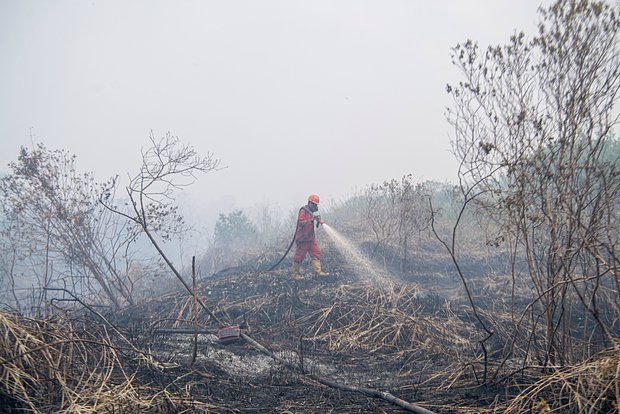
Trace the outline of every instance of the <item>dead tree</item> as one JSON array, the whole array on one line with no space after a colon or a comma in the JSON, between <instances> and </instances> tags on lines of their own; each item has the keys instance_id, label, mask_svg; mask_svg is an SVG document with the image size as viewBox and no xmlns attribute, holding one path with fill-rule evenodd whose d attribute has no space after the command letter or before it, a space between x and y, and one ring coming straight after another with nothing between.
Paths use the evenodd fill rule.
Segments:
<instances>
[{"instance_id":1,"label":"dead tree","mask_svg":"<svg viewBox=\"0 0 620 414\"><path fill-rule=\"evenodd\" d=\"M464 192L482 195L476 200L501 227L503 240L511 240L515 256L523 258L532 291L532 303L515 320L514 333L505 352L512 355L518 351L514 345L517 337L526 338L527 343L518 348L524 364L536 353L540 364L570 364L587 356L603 345L595 343L589 333L579 337L575 331L590 332L588 324L594 325L602 342L618 335L618 328L613 321L620 317L620 309L612 291L618 287L618 206L620 185L617 161L606 157L613 142L612 131L618 120L615 109L620 83L620 55L618 50L619 8L602 2L559 1L540 13L539 34L531 38L522 33L513 35L508 44L481 50L472 40L454 47L453 60L464 80L447 88L454 101L446 116L454 128L453 149L461 165L459 177ZM543 346L533 351L535 343ZM526 324L530 331L522 332Z\"/></svg>"},{"instance_id":2,"label":"dead tree","mask_svg":"<svg viewBox=\"0 0 620 414\"><path fill-rule=\"evenodd\" d=\"M194 182L198 173L204 173L218 169L220 161L209 154L201 156L191 147L181 143L179 139L168 134L158 141L150 134L151 147L142 151L142 164L138 173L130 177L126 190L129 201L127 209L123 209L116 204L113 194L116 188L116 183L105 190L100 199L102 205L117 216L124 217L135 229L137 233L144 234L170 269L191 295L192 289L164 251L162 243L183 234L188 230L173 198L174 191L185 188ZM213 319L218 320L198 297L198 302L210 315Z\"/></svg>"},{"instance_id":3,"label":"dead tree","mask_svg":"<svg viewBox=\"0 0 620 414\"><path fill-rule=\"evenodd\" d=\"M11 172L0 180L0 203L4 219L3 238L10 241L14 259L11 263L11 274L18 273L16 267L30 268L28 274L38 271L40 275L36 288L43 292L46 287L70 288L72 293L82 297L89 296L98 301L111 304L117 307L125 303L132 303L132 281L126 265L127 249L133 239L131 231L98 203L99 195L104 184L96 182L91 173L80 173L77 169L76 158L61 150L49 150L40 144L33 150L22 148L17 161L10 164Z\"/></svg>"}]
</instances>

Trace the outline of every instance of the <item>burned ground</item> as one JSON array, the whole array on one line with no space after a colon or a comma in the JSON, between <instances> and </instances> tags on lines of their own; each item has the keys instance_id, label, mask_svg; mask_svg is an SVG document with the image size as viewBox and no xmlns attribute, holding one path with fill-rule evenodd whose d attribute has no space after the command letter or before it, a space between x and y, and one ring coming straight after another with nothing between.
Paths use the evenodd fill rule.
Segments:
<instances>
[{"instance_id":1,"label":"burned ground","mask_svg":"<svg viewBox=\"0 0 620 414\"><path fill-rule=\"evenodd\" d=\"M329 250L324 265L331 275L319 280L306 269L304 281L292 281L287 263L273 271L243 271L247 266L200 279L195 292L224 324L242 327L242 331L272 352L270 357L242 339L223 345L216 336L219 327L186 291L172 292L111 314L91 308L57 309L57 317L42 321L2 313L2 390L0 402L5 412L39 411L132 412L210 412L349 413L406 412L403 408L365 393L325 386L321 379L351 387L387 391L394 396L437 413L501 412L535 379L510 359L501 359L504 330L500 322L511 318L504 303L478 300L480 317L494 321L495 336L485 343L488 371L484 370L484 357L480 347L481 334L452 274L441 273L409 275L407 281L384 280L383 284L369 283L363 274L354 273L344 258ZM479 290L491 282L483 278L469 280ZM510 373L521 372L517 379Z\"/></svg>"},{"instance_id":2,"label":"burned ground","mask_svg":"<svg viewBox=\"0 0 620 414\"><path fill-rule=\"evenodd\" d=\"M441 413L476 411L490 404L495 394L476 387L472 370L465 368L475 357L475 333L470 322L458 316L467 313L460 303L446 300L437 292L430 293L415 283L369 286L334 260L325 264L331 275L319 281L308 273L303 281L292 281L286 265L272 272L246 272L206 278L199 283L197 293L221 320L232 325L240 325L246 333L273 352L278 360L263 354L241 339L227 345L220 344L216 335L218 327L203 310L195 308L193 298L185 292L174 292L109 315L100 314L105 321L86 310L44 323L6 315L4 330L3 380L22 385L3 390L3 402L6 410L30 407L58 409L80 388L86 394L80 398L102 408L119 404L110 398L117 386L134 390L125 399L129 412L140 411L150 400L151 408L161 412L194 411L239 412L398 412L400 408L388 402L359 393L331 388L316 382L316 376L351 386L388 391L399 398ZM66 367L67 379L55 384L59 397L41 396L29 390L49 375L41 361L58 366L77 353L83 362L81 370L101 371L100 361L108 361L105 379L109 393L84 386L82 376ZM63 356L63 349L54 349L53 342L81 343L79 350ZM110 345L106 351L90 342ZM19 360L25 351L33 360Z\"/></svg>"},{"instance_id":3,"label":"burned ground","mask_svg":"<svg viewBox=\"0 0 620 414\"><path fill-rule=\"evenodd\" d=\"M439 382L432 376L448 369L455 363L454 357L470 346L467 336L473 334L441 305L439 296L423 296L416 285L381 288L364 285L336 272L324 281L309 278L300 282L289 281L288 271L282 271L267 273L248 273L205 281L201 289L208 303L221 312L230 323L244 325L253 338L302 371L314 373L345 384L398 392L400 398L413 401L426 399L433 405L441 405L441 401L434 400ZM260 353L244 342L222 346L214 334L199 334L195 368L210 375L206 395L219 404L242 410L251 409L302 411L377 412L395 410L391 404L356 393L333 390L316 383L300 373ZM138 313L149 326L135 332L161 332L163 328L191 327L191 310L191 300L182 295L165 298L131 310L128 316L135 323ZM160 359L190 366L195 338L192 334L154 334L148 336L148 345ZM450 323L463 325L451 330ZM424 395L429 388L434 393Z\"/></svg>"},{"instance_id":4,"label":"burned ground","mask_svg":"<svg viewBox=\"0 0 620 414\"><path fill-rule=\"evenodd\" d=\"M333 266L328 266L332 272L324 281L309 276L301 282L290 281L287 269L261 273L251 272L204 281L200 290L206 301L230 323L242 325L252 337L300 370L294 370L257 351L242 341L229 345L221 345L214 334L198 334L198 350L194 367L209 377L204 396L231 409L306 412L393 412L394 405L359 394L330 389L307 378L300 372L310 372L344 384L391 391L404 400L425 402L430 407L441 412L462 412L462 395L468 395L474 407L480 403L473 392L450 391L441 395L439 389L446 379L436 374L461 370L457 361L471 351L472 329L455 315L459 308L453 309L437 294L425 294L416 284L371 286ZM180 292L129 310L117 322L124 325L141 321L142 328L133 327L133 332L152 332L140 337L144 348L152 349L159 359L189 367L193 356L194 334L169 334L167 329L192 328L192 298ZM208 324L207 315L201 314L200 327ZM458 411L452 411L448 406L453 404L458 399Z\"/></svg>"}]
</instances>

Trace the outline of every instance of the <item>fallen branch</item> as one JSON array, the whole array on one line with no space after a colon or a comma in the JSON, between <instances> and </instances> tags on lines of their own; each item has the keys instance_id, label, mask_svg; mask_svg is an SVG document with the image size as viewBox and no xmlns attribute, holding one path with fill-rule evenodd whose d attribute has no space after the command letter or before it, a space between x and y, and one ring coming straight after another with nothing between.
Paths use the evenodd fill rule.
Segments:
<instances>
[{"instance_id":1,"label":"fallen branch","mask_svg":"<svg viewBox=\"0 0 620 414\"><path fill-rule=\"evenodd\" d=\"M301 372L305 375L322 384L330 387L347 391L358 392L370 396L382 399L399 406L407 410L417 414L435 414L435 413L419 406L400 399L389 393L368 388L360 387L355 387L342 384L326 379L316 374ZM277 356L271 351L243 332L240 336L256 349L287 367L295 371L300 371L298 367L283 359Z\"/></svg>"}]
</instances>

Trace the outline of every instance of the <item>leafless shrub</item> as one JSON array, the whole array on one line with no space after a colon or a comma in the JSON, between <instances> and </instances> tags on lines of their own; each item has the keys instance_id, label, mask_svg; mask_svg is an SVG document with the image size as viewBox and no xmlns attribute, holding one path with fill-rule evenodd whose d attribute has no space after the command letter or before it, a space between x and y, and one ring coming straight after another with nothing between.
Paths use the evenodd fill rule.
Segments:
<instances>
[{"instance_id":1,"label":"leafless shrub","mask_svg":"<svg viewBox=\"0 0 620 414\"><path fill-rule=\"evenodd\" d=\"M386 267L397 259L401 273L404 273L407 268L412 243L415 235L428 228L430 221L430 217L427 206L428 191L423 184L414 184L413 177L410 173L399 180L393 179L378 185L370 185L365 192L367 221L374 234L376 242L375 250L382 259ZM394 251L398 252L395 256L392 252Z\"/></svg>"},{"instance_id":2,"label":"leafless shrub","mask_svg":"<svg viewBox=\"0 0 620 414\"><path fill-rule=\"evenodd\" d=\"M121 221L98 203L100 191L111 183L97 183L91 173L81 173L77 170L76 157L60 150L49 150L40 144L33 150L22 148L17 161L10 164L11 172L0 180L0 203L4 219L2 233L3 246L10 258L8 263L11 286L18 279L36 279L29 284L35 288L39 304L47 301L45 287L64 287L83 297L89 296L95 301L112 304L116 307L133 302L134 284L141 275L132 259L132 244L135 234ZM22 281L15 289L30 287ZM15 294L16 306L20 307L19 298Z\"/></svg>"},{"instance_id":3,"label":"leafless shrub","mask_svg":"<svg viewBox=\"0 0 620 414\"><path fill-rule=\"evenodd\" d=\"M607 292L618 287L617 233L608 230L617 227L620 184L617 162L606 156L613 143L612 130L618 121L614 108L620 86L620 72L617 34L620 24L617 7L601 2L579 1L559 1L542 12L538 35L529 40L523 33L515 34L507 45L480 50L471 40L454 48L453 60L465 79L456 86L447 86L455 104L448 112L448 119L454 127L454 151L460 162L459 178L466 201L481 208L502 227L498 238L511 246L514 263L523 259L533 298L523 314L516 316L508 354L512 354L519 338L526 341L518 346L527 352L521 356L526 359L531 351L541 356L541 365L571 364L586 358L602 346L590 341L575 341L576 334L591 325L605 346L618 332L617 320L620 308ZM516 265L512 267L514 284L522 274ZM526 316L530 331L523 333Z\"/></svg>"}]
</instances>

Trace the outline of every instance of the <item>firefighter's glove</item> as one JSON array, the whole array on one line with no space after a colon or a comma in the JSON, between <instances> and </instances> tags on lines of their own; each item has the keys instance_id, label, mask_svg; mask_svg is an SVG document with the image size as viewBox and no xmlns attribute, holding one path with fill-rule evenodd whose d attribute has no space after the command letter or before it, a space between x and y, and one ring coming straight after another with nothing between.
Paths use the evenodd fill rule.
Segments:
<instances>
[{"instance_id":1,"label":"firefighter's glove","mask_svg":"<svg viewBox=\"0 0 620 414\"><path fill-rule=\"evenodd\" d=\"M316 221L316 226L318 229L319 225L325 224L324 223L324 222L321 218L321 216L317 214L314 218Z\"/></svg>"}]
</instances>

